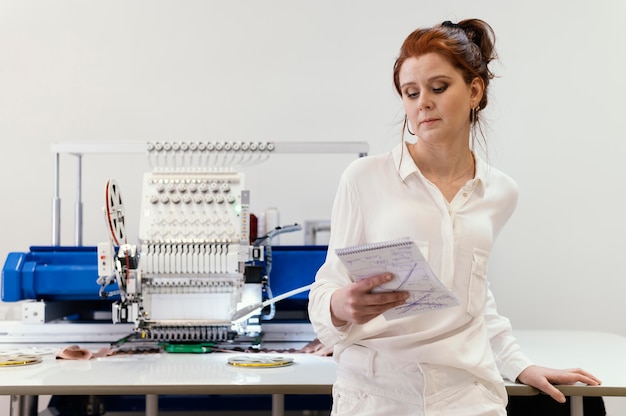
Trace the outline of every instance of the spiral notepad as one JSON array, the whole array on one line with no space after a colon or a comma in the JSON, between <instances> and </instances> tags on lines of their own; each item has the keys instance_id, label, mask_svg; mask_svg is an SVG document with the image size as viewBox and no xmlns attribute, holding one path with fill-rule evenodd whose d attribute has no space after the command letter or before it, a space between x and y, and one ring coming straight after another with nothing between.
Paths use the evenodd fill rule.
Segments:
<instances>
[{"instance_id":1,"label":"spiral notepad","mask_svg":"<svg viewBox=\"0 0 626 416\"><path fill-rule=\"evenodd\" d=\"M408 291L410 296L404 304L385 312L383 316L388 320L400 318L419 313L437 310L459 305L459 300L436 276L416 244L410 238L402 238L392 240L336 249L335 252L346 267L355 281L359 281L365 278L388 272L393 274L394 280L377 287L374 291L378 292L393 291Z\"/></svg>"}]
</instances>

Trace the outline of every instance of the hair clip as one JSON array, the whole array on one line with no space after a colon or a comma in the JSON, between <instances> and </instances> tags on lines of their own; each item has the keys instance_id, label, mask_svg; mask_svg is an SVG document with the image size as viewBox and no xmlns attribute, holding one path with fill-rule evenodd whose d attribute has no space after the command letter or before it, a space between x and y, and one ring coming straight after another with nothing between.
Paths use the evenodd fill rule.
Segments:
<instances>
[{"instance_id":1,"label":"hair clip","mask_svg":"<svg viewBox=\"0 0 626 416\"><path fill-rule=\"evenodd\" d=\"M459 25L448 20L442 23L441 26L445 27L454 28L460 28L460 25Z\"/></svg>"}]
</instances>

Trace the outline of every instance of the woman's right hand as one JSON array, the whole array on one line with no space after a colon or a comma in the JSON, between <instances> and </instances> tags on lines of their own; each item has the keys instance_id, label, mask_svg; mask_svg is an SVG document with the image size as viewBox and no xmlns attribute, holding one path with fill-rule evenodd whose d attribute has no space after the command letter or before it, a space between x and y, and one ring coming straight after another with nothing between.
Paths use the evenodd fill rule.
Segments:
<instances>
[{"instance_id":1,"label":"woman's right hand","mask_svg":"<svg viewBox=\"0 0 626 416\"><path fill-rule=\"evenodd\" d=\"M354 282L339 289L332 294L330 306L333 324L338 328L348 323L363 324L369 321L384 312L397 306L403 305L410 295L405 291L391 292L371 293L374 288L392 280L393 276L387 273L370 277L362 280L358 282Z\"/></svg>"}]
</instances>

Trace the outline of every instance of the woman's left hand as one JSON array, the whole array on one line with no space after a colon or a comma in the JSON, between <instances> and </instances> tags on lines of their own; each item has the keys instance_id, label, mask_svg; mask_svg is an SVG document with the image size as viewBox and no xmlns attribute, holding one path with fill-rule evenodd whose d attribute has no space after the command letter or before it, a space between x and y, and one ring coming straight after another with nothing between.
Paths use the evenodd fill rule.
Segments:
<instances>
[{"instance_id":1,"label":"woman's left hand","mask_svg":"<svg viewBox=\"0 0 626 416\"><path fill-rule=\"evenodd\" d=\"M555 400L561 403L565 403L566 399L564 394L552 384L556 384L571 385L580 382L593 386L600 385L601 381L589 372L581 369L566 369L562 370L543 367L535 365L531 365L521 372L518 378L519 382L523 383L536 388L549 395Z\"/></svg>"}]
</instances>

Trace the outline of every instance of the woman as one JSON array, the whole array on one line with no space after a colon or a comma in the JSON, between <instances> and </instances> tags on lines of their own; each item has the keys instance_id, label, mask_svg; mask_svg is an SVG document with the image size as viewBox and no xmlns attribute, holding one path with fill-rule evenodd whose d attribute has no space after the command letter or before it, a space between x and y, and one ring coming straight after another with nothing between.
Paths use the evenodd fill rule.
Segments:
<instances>
[{"instance_id":1,"label":"woman","mask_svg":"<svg viewBox=\"0 0 626 416\"><path fill-rule=\"evenodd\" d=\"M487 106L488 86L493 76L488 67L495 54L493 29L483 20L470 19L454 24L450 22L412 32L404 42L394 66L393 80L406 112L405 127L417 140L402 143L389 153L363 158L353 162L342 176L333 208L328 257L318 272L310 296L309 313L318 337L325 346L334 346L334 356L338 363L338 377L333 389L333 415L506 415L507 396L502 376L534 386L561 402L565 401L563 394L552 385L579 382L596 385L601 381L581 369L557 370L534 365L519 349L508 320L499 315L486 279L488 257L495 239L515 209L518 195L517 185L511 178L478 158L473 150L476 132L480 132L480 112ZM380 314L403 303L408 297L406 292L371 293L373 289L387 281L388 275L377 275L357 283L353 281L333 250L338 248L408 236L417 243L437 276L460 300L461 305L388 321Z\"/></svg>"}]
</instances>

